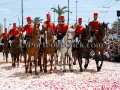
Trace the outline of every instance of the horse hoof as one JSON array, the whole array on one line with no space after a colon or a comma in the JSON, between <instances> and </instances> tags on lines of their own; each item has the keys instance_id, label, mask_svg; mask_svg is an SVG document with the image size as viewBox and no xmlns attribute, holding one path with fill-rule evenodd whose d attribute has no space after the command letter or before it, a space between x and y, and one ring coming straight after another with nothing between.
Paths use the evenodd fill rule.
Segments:
<instances>
[{"instance_id":1,"label":"horse hoof","mask_svg":"<svg viewBox=\"0 0 120 90\"><path fill-rule=\"evenodd\" d=\"M87 69L88 65L84 65L84 69Z\"/></svg>"},{"instance_id":2,"label":"horse hoof","mask_svg":"<svg viewBox=\"0 0 120 90\"><path fill-rule=\"evenodd\" d=\"M38 72L35 72L35 75L38 75Z\"/></svg>"},{"instance_id":3,"label":"horse hoof","mask_svg":"<svg viewBox=\"0 0 120 90\"><path fill-rule=\"evenodd\" d=\"M75 70L70 70L72 72Z\"/></svg>"},{"instance_id":4,"label":"horse hoof","mask_svg":"<svg viewBox=\"0 0 120 90\"><path fill-rule=\"evenodd\" d=\"M40 70L41 73L43 70Z\"/></svg>"},{"instance_id":5,"label":"horse hoof","mask_svg":"<svg viewBox=\"0 0 120 90\"><path fill-rule=\"evenodd\" d=\"M32 73L32 70L30 70L29 73Z\"/></svg>"},{"instance_id":6,"label":"horse hoof","mask_svg":"<svg viewBox=\"0 0 120 90\"><path fill-rule=\"evenodd\" d=\"M44 73L47 73L47 70L44 70Z\"/></svg>"},{"instance_id":7,"label":"horse hoof","mask_svg":"<svg viewBox=\"0 0 120 90\"><path fill-rule=\"evenodd\" d=\"M66 72L66 70L63 70L63 72Z\"/></svg>"},{"instance_id":8,"label":"horse hoof","mask_svg":"<svg viewBox=\"0 0 120 90\"><path fill-rule=\"evenodd\" d=\"M28 71L25 72L28 73Z\"/></svg>"},{"instance_id":9,"label":"horse hoof","mask_svg":"<svg viewBox=\"0 0 120 90\"><path fill-rule=\"evenodd\" d=\"M74 65L76 65L75 61L73 64Z\"/></svg>"},{"instance_id":10,"label":"horse hoof","mask_svg":"<svg viewBox=\"0 0 120 90\"><path fill-rule=\"evenodd\" d=\"M99 72L101 68L99 66L97 69L98 73Z\"/></svg>"},{"instance_id":11,"label":"horse hoof","mask_svg":"<svg viewBox=\"0 0 120 90\"><path fill-rule=\"evenodd\" d=\"M80 68L80 72L83 72L82 68L81 70Z\"/></svg>"},{"instance_id":12,"label":"horse hoof","mask_svg":"<svg viewBox=\"0 0 120 90\"><path fill-rule=\"evenodd\" d=\"M55 70L58 68L54 67Z\"/></svg>"},{"instance_id":13,"label":"horse hoof","mask_svg":"<svg viewBox=\"0 0 120 90\"><path fill-rule=\"evenodd\" d=\"M50 74L53 73L52 69L51 71L50 69Z\"/></svg>"}]
</instances>

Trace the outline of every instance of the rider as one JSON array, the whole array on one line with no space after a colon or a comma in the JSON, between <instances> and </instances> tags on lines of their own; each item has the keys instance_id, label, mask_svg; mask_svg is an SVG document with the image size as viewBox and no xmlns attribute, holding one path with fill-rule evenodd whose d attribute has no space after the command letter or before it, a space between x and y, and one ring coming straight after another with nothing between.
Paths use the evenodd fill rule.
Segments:
<instances>
[{"instance_id":1,"label":"rider","mask_svg":"<svg viewBox=\"0 0 120 90\"><path fill-rule=\"evenodd\" d=\"M55 24L51 21L51 14L47 13L49 14L46 14L46 19L47 19L43 24L42 26L46 26L47 25L50 29L51 30L53 35L54 35ZM42 54L43 42L44 36L42 34L41 41L41 46L40 51Z\"/></svg>"},{"instance_id":2,"label":"rider","mask_svg":"<svg viewBox=\"0 0 120 90\"><path fill-rule=\"evenodd\" d=\"M12 43L12 41L16 38L14 37L19 36L19 31L16 27L16 23L13 23L13 28L11 29L10 30L8 34L9 36L9 44L8 45L10 51L10 43Z\"/></svg>"},{"instance_id":3,"label":"rider","mask_svg":"<svg viewBox=\"0 0 120 90\"><path fill-rule=\"evenodd\" d=\"M75 35L74 39L75 43L79 41L78 40L81 36L85 28L84 27L83 25L82 27L82 18L78 18L78 26L77 24L75 31L74 30L75 34ZM75 44L75 46L76 46L76 45Z\"/></svg>"},{"instance_id":4,"label":"rider","mask_svg":"<svg viewBox=\"0 0 120 90\"><path fill-rule=\"evenodd\" d=\"M7 30L7 28L4 28L4 30L5 32L0 35L0 37L2 37L1 43L0 44L0 49L1 47L0 51L2 51L2 45L4 42L4 38L8 37Z\"/></svg>"},{"instance_id":5,"label":"rider","mask_svg":"<svg viewBox=\"0 0 120 90\"><path fill-rule=\"evenodd\" d=\"M30 16L29 16L25 19L27 20L27 24L23 27L21 31L22 33L26 31L25 38L24 37L24 42L23 47L25 53L26 51L26 45L28 41L29 41L32 36L34 25L32 24L32 20Z\"/></svg>"},{"instance_id":6,"label":"rider","mask_svg":"<svg viewBox=\"0 0 120 90\"><path fill-rule=\"evenodd\" d=\"M90 25L91 31L91 37L89 41L87 41L91 44L93 42L93 38L95 33L99 31L98 30L100 26L100 22L98 20L97 22L98 14L99 13L94 13L94 20L90 21L88 25L89 27Z\"/></svg>"},{"instance_id":7,"label":"rider","mask_svg":"<svg viewBox=\"0 0 120 90\"><path fill-rule=\"evenodd\" d=\"M59 46L60 44L60 40L62 40L66 33L68 29L68 26L65 22L65 17L64 16L60 16L60 23L58 24L57 25L55 29L55 33L57 37L57 42Z\"/></svg>"}]
</instances>

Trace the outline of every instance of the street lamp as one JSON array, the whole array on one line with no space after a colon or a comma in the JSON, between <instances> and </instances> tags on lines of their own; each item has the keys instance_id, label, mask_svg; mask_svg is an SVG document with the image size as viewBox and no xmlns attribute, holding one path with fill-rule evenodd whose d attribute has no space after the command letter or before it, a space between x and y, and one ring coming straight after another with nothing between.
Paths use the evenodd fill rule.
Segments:
<instances>
[{"instance_id":1,"label":"street lamp","mask_svg":"<svg viewBox=\"0 0 120 90\"><path fill-rule=\"evenodd\" d=\"M76 25L77 23L77 2L79 1L76 1Z\"/></svg>"},{"instance_id":2,"label":"street lamp","mask_svg":"<svg viewBox=\"0 0 120 90\"><path fill-rule=\"evenodd\" d=\"M68 26L69 24L69 0L68 1Z\"/></svg>"}]
</instances>

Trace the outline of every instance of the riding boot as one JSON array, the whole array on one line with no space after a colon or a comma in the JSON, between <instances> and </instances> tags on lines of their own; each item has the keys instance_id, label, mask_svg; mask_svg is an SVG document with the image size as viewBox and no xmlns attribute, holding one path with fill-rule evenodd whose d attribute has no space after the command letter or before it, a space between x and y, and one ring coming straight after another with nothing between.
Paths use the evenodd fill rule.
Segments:
<instances>
[{"instance_id":1,"label":"riding boot","mask_svg":"<svg viewBox=\"0 0 120 90\"><path fill-rule=\"evenodd\" d=\"M8 50L11 50L10 45L10 43L8 43Z\"/></svg>"},{"instance_id":2,"label":"riding boot","mask_svg":"<svg viewBox=\"0 0 120 90\"><path fill-rule=\"evenodd\" d=\"M2 45L0 45L0 52L2 52Z\"/></svg>"},{"instance_id":3,"label":"riding boot","mask_svg":"<svg viewBox=\"0 0 120 90\"><path fill-rule=\"evenodd\" d=\"M41 44L40 47L39 53L42 54L43 52L43 44Z\"/></svg>"}]
</instances>

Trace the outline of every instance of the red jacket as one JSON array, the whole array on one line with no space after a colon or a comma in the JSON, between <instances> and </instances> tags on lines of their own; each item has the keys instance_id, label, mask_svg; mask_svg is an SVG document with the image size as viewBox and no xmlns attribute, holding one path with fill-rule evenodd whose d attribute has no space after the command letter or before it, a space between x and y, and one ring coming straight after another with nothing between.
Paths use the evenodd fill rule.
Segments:
<instances>
[{"instance_id":1,"label":"red jacket","mask_svg":"<svg viewBox=\"0 0 120 90\"><path fill-rule=\"evenodd\" d=\"M3 40L5 38L9 36L8 35L7 33L2 33L0 36L0 38L1 36Z\"/></svg>"},{"instance_id":2,"label":"red jacket","mask_svg":"<svg viewBox=\"0 0 120 90\"><path fill-rule=\"evenodd\" d=\"M75 34L75 37L77 35L81 35L83 32L85 28L83 26L77 25L75 31L74 30Z\"/></svg>"},{"instance_id":3,"label":"red jacket","mask_svg":"<svg viewBox=\"0 0 120 90\"><path fill-rule=\"evenodd\" d=\"M98 21L94 22L96 21L90 21L92 22L88 22L90 23L87 25L91 27L91 31L93 32L97 32L95 31L98 30L100 26L100 22Z\"/></svg>"},{"instance_id":4,"label":"red jacket","mask_svg":"<svg viewBox=\"0 0 120 90\"><path fill-rule=\"evenodd\" d=\"M49 26L52 31L53 32L54 32L55 26L53 22L49 21L45 21L43 25L44 26L45 25Z\"/></svg>"},{"instance_id":5,"label":"red jacket","mask_svg":"<svg viewBox=\"0 0 120 90\"><path fill-rule=\"evenodd\" d=\"M34 25L28 25L28 24L24 26L22 30L22 32L25 32L26 30L26 35L32 35L34 27Z\"/></svg>"},{"instance_id":6,"label":"red jacket","mask_svg":"<svg viewBox=\"0 0 120 90\"><path fill-rule=\"evenodd\" d=\"M19 30L17 29L11 29L8 34L8 35L12 35L12 37L16 37L14 36L19 35Z\"/></svg>"},{"instance_id":7,"label":"red jacket","mask_svg":"<svg viewBox=\"0 0 120 90\"><path fill-rule=\"evenodd\" d=\"M59 24L55 27L55 31L54 31L57 36L59 33L66 33L68 29L68 25L66 24Z\"/></svg>"}]
</instances>

